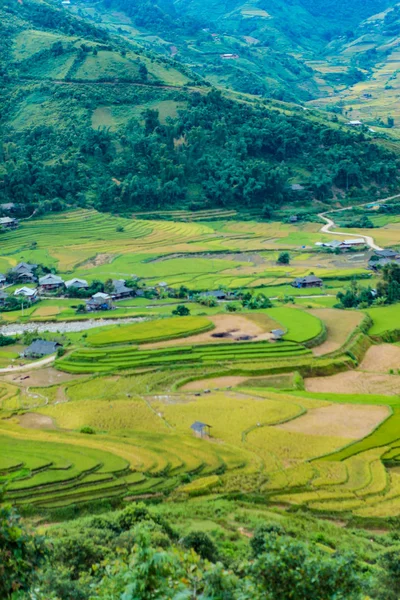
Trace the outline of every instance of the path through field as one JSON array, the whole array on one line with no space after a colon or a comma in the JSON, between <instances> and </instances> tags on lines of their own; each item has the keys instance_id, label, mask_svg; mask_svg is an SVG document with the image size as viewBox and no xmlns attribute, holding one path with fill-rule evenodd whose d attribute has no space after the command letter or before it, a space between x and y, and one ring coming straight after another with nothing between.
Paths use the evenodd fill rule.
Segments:
<instances>
[{"instance_id":1,"label":"path through field","mask_svg":"<svg viewBox=\"0 0 400 600\"><path fill-rule=\"evenodd\" d=\"M335 222L330 218L325 215L330 214L337 212L341 212L345 210L350 210L361 206L365 206L370 203L370 202L359 205L354 205L349 207L327 211L320 213L317 215L327 223L321 227L320 232L323 233L329 233L333 235L338 235L342 236L360 238L364 239L366 243L371 249L378 250L382 250L382 248L376 244L372 236L357 234L348 233L344 232L332 231L331 229L336 226ZM388 201L400 197L400 194L382 199L376 201L377 205L379 203Z\"/></svg>"},{"instance_id":2,"label":"path through field","mask_svg":"<svg viewBox=\"0 0 400 600\"><path fill-rule=\"evenodd\" d=\"M1 368L0 373L7 373L24 372L29 371L33 369L37 369L41 368L50 364L55 360L55 355L47 357L35 362L20 366Z\"/></svg>"}]
</instances>

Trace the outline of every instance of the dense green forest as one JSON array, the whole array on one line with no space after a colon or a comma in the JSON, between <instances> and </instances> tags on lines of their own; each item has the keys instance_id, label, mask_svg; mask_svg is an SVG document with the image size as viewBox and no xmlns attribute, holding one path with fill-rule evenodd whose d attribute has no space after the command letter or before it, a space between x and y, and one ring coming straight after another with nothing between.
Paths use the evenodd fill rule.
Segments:
<instances>
[{"instance_id":1,"label":"dense green forest","mask_svg":"<svg viewBox=\"0 0 400 600\"><path fill-rule=\"evenodd\" d=\"M322 202L376 195L397 190L398 163L396 154L372 141L367 130L352 132L341 125L335 115L326 117L292 106L261 102L246 96L227 95L212 88L209 82L176 61L153 53L98 25L74 16L52 4L29 2L22 4L9 0L2 7L2 88L0 93L2 146L0 156L0 201L18 203L20 216L77 206L91 205L101 210L127 214L131 211L185 206L194 209L220 207L252 209L267 217L282 204L317 200ZM291 183L301 183L306 190L300 197L291 190ZM148 14L150 5L141 3L141 10Z\"/></svg>"}]
</instances>

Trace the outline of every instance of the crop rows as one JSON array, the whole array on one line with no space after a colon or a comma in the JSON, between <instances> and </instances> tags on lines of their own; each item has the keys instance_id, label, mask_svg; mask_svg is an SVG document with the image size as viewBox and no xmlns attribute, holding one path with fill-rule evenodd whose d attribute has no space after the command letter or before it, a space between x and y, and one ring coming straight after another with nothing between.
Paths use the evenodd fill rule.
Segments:
<instances>
[{"instance_id":1,"label":"crop rows","mask_svg":"<svg viewBox=\"0 0 400 600\"><path fill-rule=\"evenodd\" d=\"M167 436L144 433L121 440L112 438L97 440L82 438L82 446L57 442L63 437L57 434L48 436L50 441L43 442L16 439L0 436L0 481L6 477L9 481L5 498L17 505L30 505L40 509L86 502L96 499L172 489L180 484L180 476L185 474L211 476L217 473L246 466L243 455L234 449L201 441L189 435L177 436L172 434Z\"/></svg>"},{"instance_id":2,"label":"crop rows","mask_svg":"<svg viewBox=\"0 0 400 600\"><path fill-rule=\"evenodd\" d=\"M269 342L256 342L252 343L228 344L190 346L152 350L140 350L131 347L102 350L83 349L77 350L67 357L58 361L57 366L63 370L73 372L97 372L148 367L161 367L171 365L208 365L239 361L243 362L248 361L274 360L291 357L310 355L310 351L299 344L284 342L273 344Z\"/></svg>"}]
</instances>

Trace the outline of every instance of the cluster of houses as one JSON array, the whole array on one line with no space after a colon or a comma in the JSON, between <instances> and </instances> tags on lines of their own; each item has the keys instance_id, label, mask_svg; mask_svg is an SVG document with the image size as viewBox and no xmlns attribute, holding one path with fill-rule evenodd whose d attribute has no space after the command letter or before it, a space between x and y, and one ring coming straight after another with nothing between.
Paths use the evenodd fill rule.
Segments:
<instances>
[{"instance_id":1,"label":"cluster of houses","mask_svg":"<svg viewBox=\"0 0 400 600\"><path fill-rule=\"evenodd\" d=\"M14 280L19 283L25 283L36 284L35 288L30 287L23 285L14 291L14 296L24 298L30 303L36 302L39 298L39 294L43 295L53 292L67 290L71 288L82 289L88 289L89 285L87 281L83 279L75 278L66 281L60 276L50 273L38 278L35 274L38 265L22 262L11 269ZM86 301L86 310L90 311L101 310L108 310L113 308L113 301L116 300L130 297L134 291L125 285L125 280L112 280L113 289L109 294L101 292L95 293L91 298ZM4 306L9 296L9 295L0 289L0 306ZM0 273L0 287L4 286L6 282L6 276Z\"/></svg>"},{"instance_id":2,"label":"cluster of houses","mask_svg":"<svg viewBox=\"0 0 400 600\"><path fill-rule=\"evenodd\" d=\"M369 260L368 264L368 268L376 271L386 265L393 263L400 265L400 252L392 249L384 249L382 250L376 250Z\"/></svg>"},{"instance_id":3,"label":"cluster of houses","mask_svg":"<svg viewBox=\"0 0 400 600\"><path fill-rule=\"evenodd\" d=\"M364 238L352 238L350 239L339 240L335 240L328 242L316 242L316 246L328 249L334 251L339 250L337 251L345 252L351 250L362 248L367 245Z\"/></svg>"}]
</instances>

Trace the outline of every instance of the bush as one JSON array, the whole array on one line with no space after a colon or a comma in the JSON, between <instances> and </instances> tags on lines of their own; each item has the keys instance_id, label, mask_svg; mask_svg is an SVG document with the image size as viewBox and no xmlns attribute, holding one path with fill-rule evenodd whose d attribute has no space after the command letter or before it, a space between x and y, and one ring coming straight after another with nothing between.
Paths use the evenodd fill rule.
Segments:
<instances>
[{"instance_id":1,"label":"bush","mask_svg":"<svg viewBox=\"0 0 400 600\"><path fill-rule=\"evenodd\" d=\"M15 343L15 339L13 337L2 335L4 334L0 334L0 347L3 346L11 345L11 344Z\"/></svg>"},{"instance_id":2,"label":"bush","mask_svg":"<svg viewBox=\"0 0 400 600\"><path fill-rule=\"evenodd\" d=\"M291 264L290 263L290 254L287 252L281 252L278 257L278 261L277 259L278 264L285 265Z\"/></svg>"},{"instance_id":3,"label":"bush","mask_svg":"<svg viewBox=\"0 0 400 600\"><path fill-rule=\"evenodd\" d=\"M84 426L80 429L80 433L87 434L91 434L91 435L96 433L94 429L92 427L88 426Z\"/></svg>"},{"instance_id":4,"label":"bush","mask_svg":"<svg viewBox=\"0 0 400 600\"><path fill-rule=\"evenodd\" d=\"M172 311L173 316L174 315L181 316L186 316L190 315L190 309L184 305L178 305L177 308Z\"/></svg>"},{"instance_id":5,"label":"bush","mask_svg":"<svg viewBox=\"0 0 400 600\"><path fill-rule=\"evenodd\" d=\"M5 600L10 598L14 598L14 592L28 589L34 580L36 575L36 570L43 560L46 554L44 543L43 539L29 534L21 522L19 517L11 507L2 505L0 508L0 599ZM0 503L2 500L0 493Z\"/></svg>"},{"instance_id":6,"label":"bush","mask_svg":"<svg viewBox=\"0 0 400 600\"><path fill-rule=\"evenodd\" d=\"M191 548L202 558L214 562L218 559L218 553L217 548L214 542L209 535L201 531L193 531L183 538L182 542L183 546L187 548Z\"/></svg>"}]
</instances>

